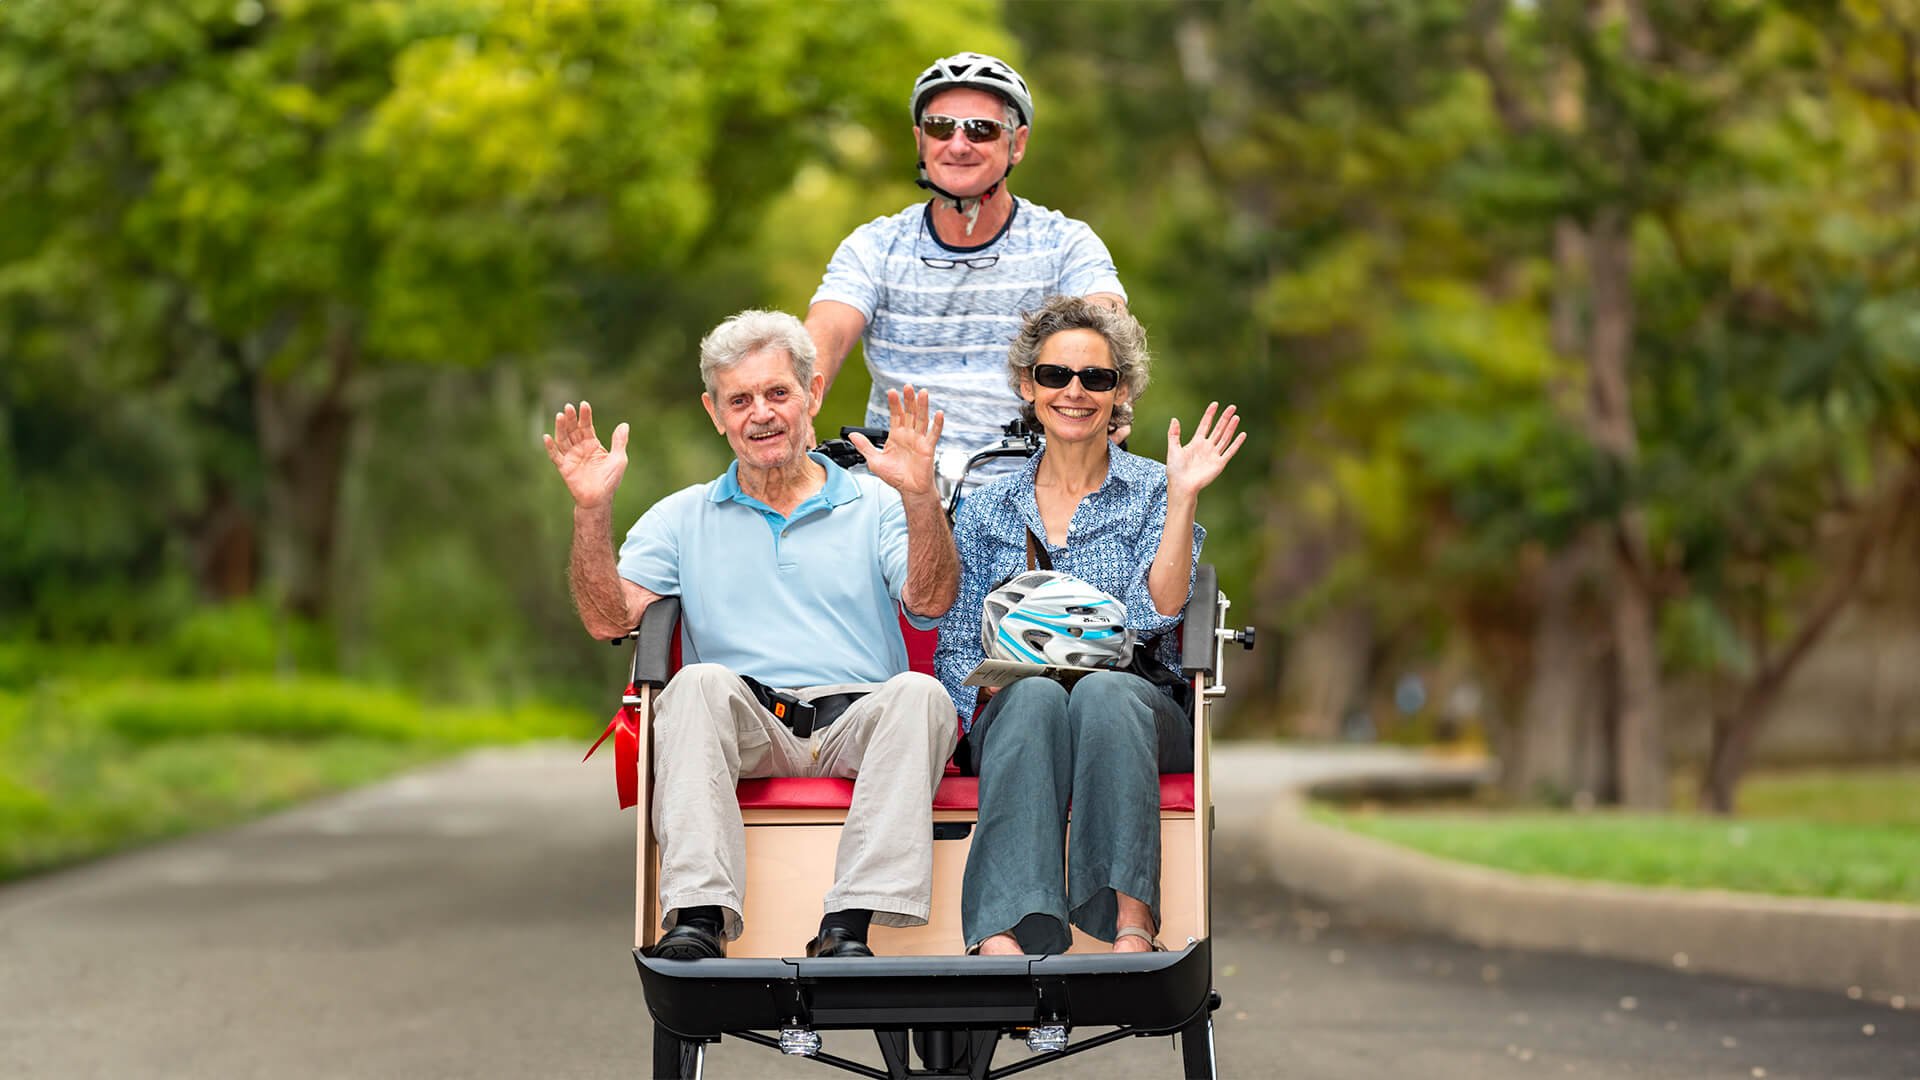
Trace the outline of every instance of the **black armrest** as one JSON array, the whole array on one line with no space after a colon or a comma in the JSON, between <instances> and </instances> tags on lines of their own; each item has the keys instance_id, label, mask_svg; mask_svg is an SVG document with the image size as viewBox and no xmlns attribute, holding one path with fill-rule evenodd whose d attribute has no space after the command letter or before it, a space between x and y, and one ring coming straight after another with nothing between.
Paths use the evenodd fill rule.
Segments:
<instances>
[{"instance_id":1,"label":"black armrest","mask_svg":"<svg viewBox=\"0 0 1920 1080\"><path fill-rule=\"evenodd\" d=\"M1212 564L1202 563L1197 568L1189 602L1184 612L1181 633L1181 665L1184 673L1189 677L1202 672L1212 675L1214 671L1215 649L1215 632L1220 620L1217 570Z\"/></svg>"},{"instance_id":2,"label":"black armrest","mask_svg":"<svg viewBox=\"0 0 1920 1080\"><path fill-rule=\"evenodd\" d=\"M649 604L634 635L635 643L631 681L635 686L663 687L670 675L671 651L680 615L680 599L676 596L664 596Z\"/></svg>"}]
</instances>

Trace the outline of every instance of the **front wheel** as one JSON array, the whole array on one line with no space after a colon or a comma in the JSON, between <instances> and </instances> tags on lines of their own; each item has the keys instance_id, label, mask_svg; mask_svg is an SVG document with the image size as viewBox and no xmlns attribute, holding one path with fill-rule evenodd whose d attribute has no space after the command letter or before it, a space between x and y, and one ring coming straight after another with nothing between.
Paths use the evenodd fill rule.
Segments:
<instances>
[{"instance_id":1,"label":"front wheel","mask_svg":"<svg viewBox=\"0 0 1920 1080\"><path fill-rule=\"evenodd\" d=\"M701 1080L704 1058L705 1043L680 1038L656 1022L653 1028L653 1077L657 1080Z\"/></svg>"}]
</instances>

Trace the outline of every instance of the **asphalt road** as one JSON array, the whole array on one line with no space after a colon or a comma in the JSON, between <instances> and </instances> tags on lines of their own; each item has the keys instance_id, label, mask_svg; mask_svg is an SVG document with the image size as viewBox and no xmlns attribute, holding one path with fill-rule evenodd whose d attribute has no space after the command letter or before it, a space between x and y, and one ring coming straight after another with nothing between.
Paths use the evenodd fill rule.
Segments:
<instances>
[{"instance_id":1,"label":"asphalt road","mask_svg":"<svg viewBox=\"0 0 1920 1080\"><path fill-rule=\"evenodd\" d=\"M648 1021L626 945L631 939L632 815L615 813L606 771L564 751L485 754L256 823L0 889L0 1077L636 1077L648 1073ZM1265 758L1223 798L1216 889L1217 1044L1223 1077L1618 1078L1920 1078L1920 1001L1904 1007L1584 958L1484 950L1368 925L1303 905L1275 889L1244 843ZM1127 1040L1034 1073L1042 1077L1176 1077L1179 1063L1170 1040ZM709 1053L708 1077L821 1077L845 1074L729 1040ZM827 1049L871 1062L878 1060L864 1036L834 1033ZM1003 1042L998 1065L1024 1059L1025 1049Z\"/></svg>"}]
</instances>

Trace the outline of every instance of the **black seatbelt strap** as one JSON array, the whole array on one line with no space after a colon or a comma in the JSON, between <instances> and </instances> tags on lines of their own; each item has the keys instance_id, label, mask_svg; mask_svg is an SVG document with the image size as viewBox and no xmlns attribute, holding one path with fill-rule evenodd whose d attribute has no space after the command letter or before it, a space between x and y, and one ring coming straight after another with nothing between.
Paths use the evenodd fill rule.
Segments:
<instances>
[{"instance_id":1,"label":"black seatbelt strap","mask_svg":"<svg viewBox=\"0 0 1920 1080\"><path fill-rule=\"evenodd\" d=\"M759 703L791 730L796 737L805 738L835 722L856 700L866 696L866 692L828 694L807 701L790 691L768 687L751 677L742 675L742 680Z\"/></svg>"}]
</instances>

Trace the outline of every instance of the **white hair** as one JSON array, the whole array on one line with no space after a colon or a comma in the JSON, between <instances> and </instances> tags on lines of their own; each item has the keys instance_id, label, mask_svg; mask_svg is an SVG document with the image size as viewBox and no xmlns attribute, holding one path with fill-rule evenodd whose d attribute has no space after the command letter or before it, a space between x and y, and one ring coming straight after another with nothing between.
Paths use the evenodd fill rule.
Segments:
<instances>
[{"instance_id":1,"label":"white hair","mask_svg":"<svg viewBox=\"0 0 1920 1080\"><path fill-rule=\"evenodd\" d=\"M700 343L700 369L704 387L709 394L716 393L716 373L735 366L753 354L769 348L779 348L789 355L794 373L804 392L810 387L816 360L815 347L801 320L786 312L754 309L741 312L728 318L705 336Z\"/></svg>"}]
</instances>

